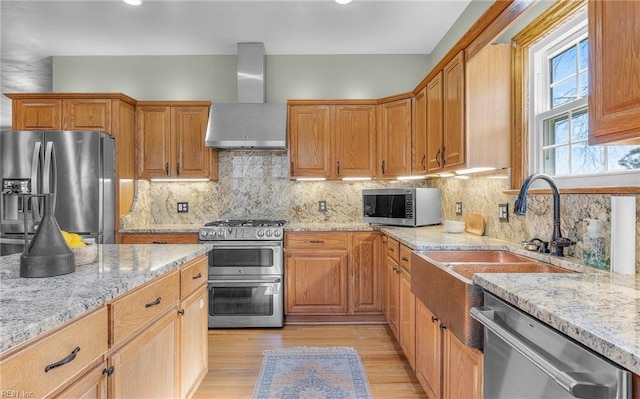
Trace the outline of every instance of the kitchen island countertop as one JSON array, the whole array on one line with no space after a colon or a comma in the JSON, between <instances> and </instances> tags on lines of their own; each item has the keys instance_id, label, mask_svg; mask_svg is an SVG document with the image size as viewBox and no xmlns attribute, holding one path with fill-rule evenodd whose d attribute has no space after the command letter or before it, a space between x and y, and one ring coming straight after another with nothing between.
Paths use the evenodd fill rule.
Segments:
<instances>
[{"instance_id":1,"label":"kitchen island countertop","mask_svg":"<svg viewBox=\"0 0 640 399\"><path fill-rule=\"evenodd\" d=\"M207 244L191 244L187 245L98 245L98 258L93 263L77 267L74 273L55 277L43 278L19 278L20 254L0 257L0 354L37 336L64 324L72 319L105 305L109 301L161 275L171 271L190 260L207 253L212 247Z\"/></svg>"}]
</instances>

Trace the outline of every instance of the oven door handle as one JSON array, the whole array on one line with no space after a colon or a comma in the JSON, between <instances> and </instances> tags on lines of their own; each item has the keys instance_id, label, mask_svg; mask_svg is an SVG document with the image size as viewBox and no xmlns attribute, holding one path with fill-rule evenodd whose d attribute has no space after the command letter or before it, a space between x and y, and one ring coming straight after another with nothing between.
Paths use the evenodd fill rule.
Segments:
<instances>
[{"instance_id":1,"label":"oven door handle","mask_svg":"<svg viewBox=\"0 0 640 399\"><path fill-rule=\"evenodd\" d=\"M231 279L213 280L209 280L209 283L217 284L224 283L280 283L282 278L278 277L274 277L276 278L266 279Z\"/></svg>"},{"instance_id":2,"label":"oven door handle","mask_svg":"<svg viewBox=\"0 0 640 399\"><path fill-rule=\"evenodd\" d=\"M599 384L589 381L584 381L576 378L573 376L580 376L579 372L561 370L554 363L543 356L543 354L530 346L513 333L505 326L501 324L495 316L496 311L490 307L483 307L470 308L471 316L496 335L560 385L565 390L573 396L577 398L601 398L608 397L610 387L605 385Z\"/></svg>"}]
</instances>

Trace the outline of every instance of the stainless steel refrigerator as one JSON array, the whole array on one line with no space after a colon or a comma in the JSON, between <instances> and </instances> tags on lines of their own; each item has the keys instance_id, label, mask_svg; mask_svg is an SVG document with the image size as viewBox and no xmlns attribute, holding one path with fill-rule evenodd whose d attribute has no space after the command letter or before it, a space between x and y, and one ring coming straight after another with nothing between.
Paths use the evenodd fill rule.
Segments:
<instances>
[{"instance_id":1,"label":"stainless steel refrigerator","mask_svg":"<svg viewBox=\"0 0 640 399\"><path fill-rule=\"evenodd\" d=\"M0 175L2 191L0 198L0 255L22 252L24 244L24 218L26 213L28 234L34 234L42 214L44 204L42 197L25 200L24 194L53 193L54 209L55 216L61 229L82 235L86 239L93 239L98 243L113 243L115 231L115 183L114 140L106 133L87 131L2 131L0 135Z\"/></svg>"}]
</instances>

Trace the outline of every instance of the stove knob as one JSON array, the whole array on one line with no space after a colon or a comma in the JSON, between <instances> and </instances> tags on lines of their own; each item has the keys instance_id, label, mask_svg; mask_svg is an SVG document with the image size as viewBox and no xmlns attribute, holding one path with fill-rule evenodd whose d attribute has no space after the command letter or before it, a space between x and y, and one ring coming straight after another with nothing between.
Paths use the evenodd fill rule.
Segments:
<instances>
[{"instance_id":1,"label":"stove knob","mask_svg":"<svg viewBox=\"0 0 640 399\"><path fill-rule=\"evenodd\" d=\"M272 231L271 230L267 230L266 232L266 236L269 237L273 236L272 235Z\"/></svg>"},{"instance_id":2,"label":"stove knob","mask_svg":"<svg viewBox=\"0 0 640 399\"><path fill-rule=\"evenodd\" d=\"M224 237L224 230L219 230L217 233L218 236L220 237Z\"/></svg>"},{"instance_id":3,"label":"stove knob","mask_svg":"<svg viewBox=\"0 0 640 399\"><path fill-rule=\"evenodd\" d=\"M202 237L206 237L208 235L207 231L201 231L200 234Z\"/></svg>"},{"instance_id":4,"label":"stove knob","mask_svg":"<svg viewBox=\"0 0 640 399\"><path fill-rule=\"evenodd\" d=\"M273 234L275 238L276 237L280 237L281 233L280 230L275 230Z\"/></svg>"},{"instance_id":5,"label":"stove knob","mask_svg":"<svg viewBox=\"0 0 640 399\"><path fill-rule=\"evenodd\" d=\"M257 230L257 233L256 233L258 237L263 237L264 235L264 231L261 229Z\"/></svg>"}]
</instances>

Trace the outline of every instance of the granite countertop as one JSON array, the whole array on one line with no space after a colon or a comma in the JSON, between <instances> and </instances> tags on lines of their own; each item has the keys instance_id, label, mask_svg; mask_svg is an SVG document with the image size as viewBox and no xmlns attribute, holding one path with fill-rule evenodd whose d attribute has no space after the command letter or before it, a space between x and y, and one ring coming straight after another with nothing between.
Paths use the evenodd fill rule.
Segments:
<instances>
[{"instance_id":1,"label":"granite countertop","mask_svg":"<svg viewBox=\"0 0 640 399\"><path fill-rule=\"evenodd\" d=\"M45 278L19 278L20 254L11 255L0 258L0 311L0 353L61 325L76 317L105 305L109 301L159 276L177 268L182 264L200 255L205 254L211 249L210 245L192 244L188 245L98 245L98 259L91 264L76 267L76 272L67 275Z\"/></svg>"}]
</instances>

